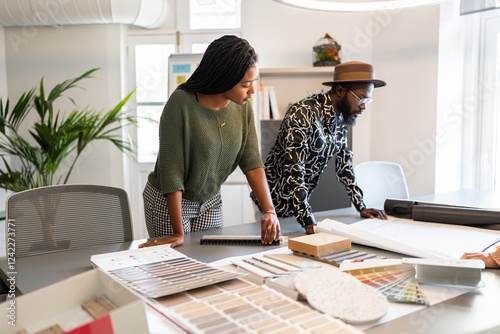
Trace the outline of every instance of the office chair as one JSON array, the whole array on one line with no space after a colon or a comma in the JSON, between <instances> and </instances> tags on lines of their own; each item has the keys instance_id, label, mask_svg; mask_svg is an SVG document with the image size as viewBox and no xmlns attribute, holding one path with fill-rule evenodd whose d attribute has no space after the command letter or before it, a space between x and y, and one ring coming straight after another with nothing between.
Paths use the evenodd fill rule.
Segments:
<instances>
[{"instance_id":1,"label":"office chair","mask_svg":"<svg viewBox=\"0 0 500 334\"><path fill-rule=\"evenodd\" d=\"M132 240L132 229L130 208L127 194L123 189L105 186L93 185L56 185L27 190L10 195L6 201L6 212L7 238L15 239L15 254L18 258L54 252L66 251L106 244L117 243ZM13 235L8 233L14 231Z\"/></svg>"},{"instance_id":2,"label":"office chair","mask_svg":"<svg viewBox=\"0 0 500 334\"><path fill-rule=\"evenodd\" d=\"M354 172L357 184L363 192L363 199L368 208L378 208L383 209L386 198L409 199L409 193L403 171L400 165L396 163L379 161L371 161L362 163L354 167Z\"/></svg>"}]
</instances>

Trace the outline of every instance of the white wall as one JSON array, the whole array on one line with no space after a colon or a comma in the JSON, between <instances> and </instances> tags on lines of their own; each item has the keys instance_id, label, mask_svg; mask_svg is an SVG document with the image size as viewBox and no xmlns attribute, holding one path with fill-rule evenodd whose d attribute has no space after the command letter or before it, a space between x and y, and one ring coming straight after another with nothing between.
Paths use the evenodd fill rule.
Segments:
<instances>
[{"instance_id":1,"label":"white wall","mask_svg":"<svg viewBox=\"0 0 500 334\"><path fill-rule=\"evenodd\" d=\"M5 100L8 96L7 86L6 73L6 69L5 48L3 47L5 44L5 39L4 28L0 26L0 97Z\"/></svg>"},{"instance_id":2,"label":"white wall","mask_svg":"<svg viewBox=\"0 0 500 334\"><path fill-rule=\"evenodd\" d=\"M435 169L435 138L437 102L439 27L439 5L394 12L387 20L388 24L374 37L373 48L373 60L378 76L387 81L387 86L376 90L374 95L376 99L373 105L371 118L370 159L398 162L402 165L408 184L410 195L417 196L434 192Z\"/></svg>"},{"instance_id":3,"label":"white wall","mask_svg":"<svg viewBox=\"0 0 500 334\"><path fill-rule=\"evenodd\" d=\"M95 78L81 81L80 85L85 89L73 89L67 92L82 109L88 106L99 110L111 108L121 97L121 77L120 68L122 58L120 45L123 38L122 28L118 25L89 25L87 26L64 26L59 28L47 27L21 27L5 28L5 48L7 67L7 83L11 100L17 100L22 93L39 84L40 79L44 76L44 85L46 90L52 89L55 84L80 75L93 68L102 68L94 74ZM123 186L123 158L119 150L107 143L97 142L88 147L83 153L73 172L70 183L91 183ZM57 106L62 110L73 110L73 105L66 100Z\"/></svg>"},{"instance_id":4,"label":"white wall","mask_svg":"<svg viewBox=\"0 0 500 334\"><path fill-rule=\"evenodd\" d=\"M469 121L472 113L470 109L464 108L462 96L470 96L470 91L464 88L464 73L467 69L463 68L465 46L468 41L464 33L474 35L477 31L463 31L462 20L473 19L472 15L460 16L460 2L449 1L441 4L439 37L440 43L439 49L438 80L438 96L436 126L436 159L435 166L436 170L435 189L436 193L458 190L467 187L462 181L462 177L465 168L470 168L471 162L465 160L463 154L465 145L473 146L472 140L463 139L469 137L463 130L464 123L474 124ZM471 68L475 68L475 61L467 62ZM466 52L475 51L474 47L468 47ZM467 158L474 158L472 155Z\"/></svg>"},{"instance_id":5,"label":"white wall","mask_svg":"<svg viewBox=\"0 0 500 334\"><path fill-rule=\"evenodd\" d=\"M2 98L4 105L8 96L7 84L6 71L6 65L5 48L2 46L5 45L5 39L4 28L0 26L0 98ZM0 211L5 211L5 201L8 195L6 191L0 188ZM4 165L1 161L0 164Z\"/></svg>"},{"instance_id":6,"label":"white wall","mask_svg":"<svg viewBox=\"0 0 500 334\"><path fill-rule=\"evenodd\" d=\"M434 192L435 170L435 132L436 126L439 41L439 6L424 7L408 10L381 11L373 14L361 13L342 13L320 12L284 6L273 1L256 0L243 3L243 37L249 40L259 54L261 67L306 67L312 65L312 45L328 31L342 46L342 61L358 60L373 63L377 77L386 81L388 86L374 90L374 102L358 120L353 130L354 165L369 160L393 161L402 164L407 177L410 194L416 196ZM304 87L304 97L310 92Z\"/></svg>"},{"instance_id":7,"label":"white wall","mask_svg":"<svg viewBox=\"0 0 500 334\"><path fill-rule=\"evenodd\" d=\"M364 23L371 18L369 13L339 13L315 11L286 6L273 1L265 0L254 0L250 1L242 1L242 37L248 40L258 53L261 68L288 67L312 67L313 55L312 48L318 40L328 33L340 43L342 47L341 53L342 61L355 60L371 61L371 47L370 42L355 48L354 41Z\"/></svg>"},{"instance_id":8,"label":"white wall","mask_svg":"<svg viewBox=\"0 0 500 334\"><path fill-rule=\"evenodd\" d=\"M328 32L342 47L340 54L343 62L356 60L372 63L372 39L366 32L372 17L370 13L351 13L323 12L286 6L273 1L262 0L242 1L242 37L247 39L257 51L261 68L311 67L313 60L312 47ZM370 149L369 145L358 143L370 141L370 130L369 113L365 113L354 129L353 134L354 164L370 160ZM301 98L317 92L315 88L305 85ZM321 86L326 90L326 86Z\"/></svg>"}]
</instances>

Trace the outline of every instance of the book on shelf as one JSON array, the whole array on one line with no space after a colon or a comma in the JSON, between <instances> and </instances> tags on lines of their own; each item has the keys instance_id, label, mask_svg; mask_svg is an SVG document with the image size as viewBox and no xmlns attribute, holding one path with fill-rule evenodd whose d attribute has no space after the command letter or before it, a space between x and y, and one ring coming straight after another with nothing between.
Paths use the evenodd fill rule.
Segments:
<instances>
[{"instance_id":1,"label":"book on shelf","mask_svg":"<svg viewBox=\"0 0 500 334\"><path fill-rule=\"evenodd\" d=\"M269 86L262 86L262 95L260 113L261 111L260 119L262 120L266 120L270 119L270 113L269 94Z\"/></svg>"},{"instance_id":2,"label":"book on shelf","mask_svg":"<svg viewBox=\"0 0 500 334\"><path fill-rule=\"evenodd\" d=\"M263 120L276 119L280 119L280 115L275 91L274 86L262 85L262 90L261 88L262 93L261 95L262 97L260 105L260 119Z\"/></svg>"},{"instance_id":3,"label":"book on shelf","mask_svg":"<svg viewBox=\"0 0 500 334\"><path fill-rule=\"evenodd\" d=\"M275 91L274 86L269 86L269 96L270 114L270 118L275 120L280 119L280 115Z\"/></svg>"}]
</instances>

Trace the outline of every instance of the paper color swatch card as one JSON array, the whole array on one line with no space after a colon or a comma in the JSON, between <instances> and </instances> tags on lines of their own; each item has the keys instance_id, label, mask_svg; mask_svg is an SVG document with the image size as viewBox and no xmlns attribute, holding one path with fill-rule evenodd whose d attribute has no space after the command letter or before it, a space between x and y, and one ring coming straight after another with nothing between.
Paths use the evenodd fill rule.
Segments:
<instances>
[{"instance_id":1,"label":"paper color swatch card","mask_svg":"<svg viewBox=\"0 0 500 334\"><path fill-rule=\"evenodd\" d=\"M212 267L204 263L190 258L166 245L92 256L92 263L108 273L112 278L146 296L152 298L156 298L232 279L241 276L241 274Z\"/></svg>"},{"instance_id":2,"label":"paper color swatch card","mask_svg":"<svg viewBox=\"0 0 500 334\"><path fill-rule=\"evenodd\" d=\"M259 286L240 278L210 286L156 299L155 308L169 318L180 324L190 333L301 333L305 334L314 333L332 333L361 334L361 331L329 315L321 313L266 286Z\"/></svg>"}]
</instances>

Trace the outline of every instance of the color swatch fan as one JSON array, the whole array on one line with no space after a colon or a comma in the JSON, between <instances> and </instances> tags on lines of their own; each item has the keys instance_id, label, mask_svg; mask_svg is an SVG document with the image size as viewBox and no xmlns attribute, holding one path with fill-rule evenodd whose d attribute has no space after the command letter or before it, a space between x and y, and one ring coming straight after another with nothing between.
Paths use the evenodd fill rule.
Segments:
<instances>
[{"instance_id":1,"label":"color swatch fan","mask_svg":"<svg viewBox=\"0 0 500 334\"><path fill-rule=\"evenodd\" d=\"M350 274L361 282L377 289L385 295L389 301L396 302L411 303L427 305L428 302L415 277L415 270L412 265L404 265L387 266L366 268L354 270L346 270L345 272Z\"/></svg>"}]
</instances>

